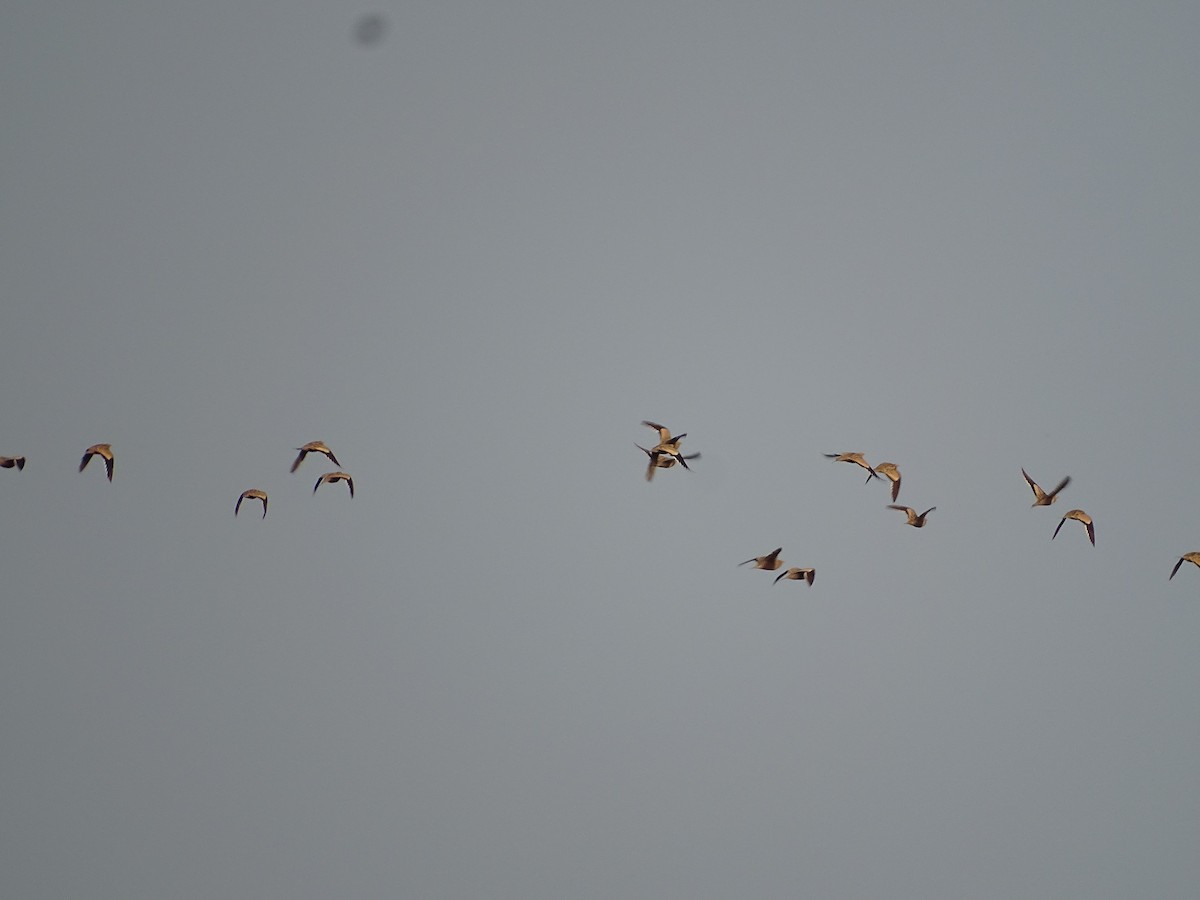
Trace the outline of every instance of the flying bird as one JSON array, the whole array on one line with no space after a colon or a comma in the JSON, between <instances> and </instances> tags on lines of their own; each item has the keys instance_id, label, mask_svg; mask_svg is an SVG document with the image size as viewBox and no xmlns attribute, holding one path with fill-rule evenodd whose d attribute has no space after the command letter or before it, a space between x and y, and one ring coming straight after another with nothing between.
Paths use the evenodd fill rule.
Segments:
<instances>
[{"instance_id":1,"label":"flying bird","mask_svg":"<svg viewBox=\"0 0 1200 900\"><path fill-rule=\"evenodd\" d=\"M349 488L350 496L354 497L354 485L352 477L347 473L340 471L335 471L326 473L319 477L314 486L314 494L319 486L323 483L335 483L339 481L343 481L347 482Z\"/></svg>"},{"instance_id":2,"label":"flying bird","mask_svg":"<svg viewBox=\"0 0 1200 900\"><path fill-rule=\"evenodd\" d=\"M671 433L668 428L660 424L647 420L643 420L641 424L656 430L659 432L660 443L653 449L662 451L673 452L678 449L678 444L681 439L687 435L685 433L672 437Z\"/></svg>"},{"instance_id":3,"label":"flying bird","mask_svg":"<svg viewBox=\"0 0 1200 900\"><path fill-rule=\"evenodd\" d=\"M888 462L883 462L874 466L874 473L880 473L892 482L892 487L891 498L894 503L897 500L901 484L901 475L899 469L894 463ZM869 475L867 481L868 482L879 475Z\"/></svg>"},{"instance_id":4,"label":"flying bird","mask_svg":"<svg viewBox=\"0 0 1200 900\"><path fill-rule=\"evenodd\" d=\"M112 481L114 466L114 456L111 450L111 445L107 443L91 445L85 452L83 456L78 470L82 472L93 456L99 456L105 460L108 481Z\"/></svg>"},{"instance_id":5,"label":"flying bird","mask_svg":"<svg viewBox=\"0 0 1200 900\"><path fill-rule=\"evenodd\" d=\"M1090 541L1093 546L1095 545L1094 529L1093 520L1087 513L1080 509L1073 509L1065 513L1055 530L1052 536L1052 540L1056 537L1063 524L1069 519L1080 521L1085 527Z\"/></svg>"},{"instance_id":6,"label":"flying bird","mask_svg":"<svg viewBox=\"0 0 1200 900\"><path fill-rule=\"evenodd\" d=\"M11 468L15 467L19 470L23 470L27 459L23 456L19 457L0 457L0 468Z\"/></svg>"},{"instance_id":7,"label":"flying bird","mask_svg":"<svg viewBox=\"0 0 1200 900\"><path fill-rule=\"evenodd\" d=\"M311 452L321 453L327 456L335 465L340 467L340 463L336 458L330 448L323 441L315 441L305 444L302 448L297 448L299 452L291 467L290 471L294 473L296 471L307 454Z\"/></svg>"},{"instance_id":8,"label":"flying bird","mask_svg":"<svg viewBox=\"0 0 1200 900\"><path fill-rule=\"evenodd\" d=\"M755 568L773 571L782 567L782 561L778 560L778 556L782 550L781 546L766 556L762 556L747 560L739 564L739 566L751 563L755 563Z\"/></svg>"},{"instance_id":9,"label":"flying bird","mask_svg":"<svg viewBox=\"0 0 1200 900\"><path fill-rule=\"evenodd\" d=\"M1068 485L1071 480L1070 476L1065 477L1051 492L1047 493L1028 475L1026 471L1022 468L1021 470L1023 475L1033 492L1035 500L1032 506L1048 506L1055 502L1058 493Z\"/></svg>"},{"instance_id":10,"label":"flying bird","mask_svg":"<svg viewBox=\"0 0 1200 900\"><path fill-rule=\"evenodd\" d=\"M780 574L775 580L774 584L783 579L794 580L806 580L808 585L812 585L815 579L815 568L805 568L793 567Z\"/></svg>"},{"instance_id":11,"label":"flying bird","mask_svg":"<svg viewBox=\"0 0 1200 900\"><path fill-rule=\"evenodd\" d=\"M268 498L267 493L261 490L255 489L249 489L242 492L237 501L235 508L235 516L237 515L243 500L250 499L254 499L261 500L263 507L262 519L267 515Z\"/></svg>"},{"instance_id":12,"label":"flying bird","mask_svg":"<svg viewBox=\"0 0 1200 900\"><path fill-rule=\"evenodd\" d=\"M686 432L673 437L667 427L644 419L642 424L658 431L660 440L658 444L650 452L671 457L686 469L690 469L686 460L696 458L699 454L688 456L682 455L679 449L679 443L686 436Z\"/></svg>"},{"instance_id":13,"label":"flying bird","mask_svg":"<svg viewBox=\"0 0 1200 900\"><path fill-rule=\"evenodd\" d=\"M928 514L936 509L936 507L929 508L924 512L918 515L914 509L901 505L889 505L888 508L905 512L907 517L906 524L919 528L924 527L926 518Z\"/></svg>"},{"instance_id":14,"label":"flying bird","mask_svg":"<svg viewBox=\"0 0 1200 900\"><path fill-rule=\"evenodd\" d=\"M645 475L646 481L652 481L656 468L669 468L674 466L678 461L690 470L683 461L692 460L700 458L701 454L697 453L682 456L676 456L657 450L650 450L635 443L649 458L647 469Z\"/></svg>"},{"instance_id":15,"label":"flying bird","mask_svg":"<svg viewBox=\"0 0 1200 900\"><path fill-rule=\"evenodd\" d=\"M1175 565L1168 580L1172 579L1185 561L1192 563L1200 568L1200 552L1189 552L1180 557L1178 561Z\"/></svg>"},{"instance_id":16,"label":"flying bird","mask_svg":"<svg viewBox=\"0 0 1200 900\"><path fill-rule=\"evenodd\" d=\"M875 469L870 465L866 461L862 452L847 452L843 453L825 453L824 457L833 459L837 462L846 462L855 464L867 470L870 474L868 481L872 478L878 478Z\"/></svg>"}]
</instances>

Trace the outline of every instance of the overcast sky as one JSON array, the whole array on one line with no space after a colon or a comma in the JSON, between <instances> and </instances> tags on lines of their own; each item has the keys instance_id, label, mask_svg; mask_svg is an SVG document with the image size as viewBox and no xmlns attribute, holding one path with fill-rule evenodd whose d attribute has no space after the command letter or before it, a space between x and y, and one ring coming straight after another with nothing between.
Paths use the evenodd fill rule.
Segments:
<instances>
[{"instance_id":1,"label":"overcast sky","mask_svg":"<svg viewBox=\"0 0 1200 900\"><path fill-rule=\"evenodd\" d=\"M1169 570L1200 543L1197 414L1200 246L1200 7L1193 3L414 2L11 2L0 16L0 456L27 455L27 468L0 470L0 895L28 900L414 898L1194 898L1200 881L1200 569ZM906 527L885 486L821 454L848 449L900 465L903 504L937 508L923 530ZM665 423L702 459L644 481L645 418ZM736 564L782 545L785 565L817 568L813 587ZM297 446L325 440L356 483L312 486L333 465L316 455L288 474ZM85 447L111 442L116 475L76 470ZM1073 476L1055 505L1033 509L1022 466L1046 488ZM1096 547L1073 521L1050 541L1063 512L1079 506L1095 518ZM269 492L270 513L233 508L247 487ZM376 43L355 40L361 16L387 16Z\"/></svg>"}]
</instances>

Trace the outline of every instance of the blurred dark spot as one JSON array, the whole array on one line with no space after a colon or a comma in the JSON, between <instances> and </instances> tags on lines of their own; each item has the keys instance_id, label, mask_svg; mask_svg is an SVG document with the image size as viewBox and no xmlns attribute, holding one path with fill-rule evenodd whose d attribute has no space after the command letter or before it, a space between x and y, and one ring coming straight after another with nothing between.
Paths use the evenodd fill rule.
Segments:
<instances>
[{"instance_id":1,"label":"blurred dark spot","mask_svg":"<svg viewBox=\"0 0 1200 900\"><path fill-rule=\"evenodd\" d=\"M362 46L371 46L380 42L385 35L388 25L386 17L380 13L369 13L359 18L354 28L354 37L357 43Z\"/></svg>"}]
</instances>

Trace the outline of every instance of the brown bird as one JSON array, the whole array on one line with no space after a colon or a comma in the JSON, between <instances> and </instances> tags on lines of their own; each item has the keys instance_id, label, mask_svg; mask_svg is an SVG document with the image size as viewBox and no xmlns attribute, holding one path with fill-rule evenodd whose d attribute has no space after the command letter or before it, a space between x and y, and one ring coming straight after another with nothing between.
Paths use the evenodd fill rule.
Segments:
<instances>
[{"instance_id":1,"label":"brown bird","mask_svg":"<svg viewBox=\"0 0 1200 900\"><path fill-rule=\"evenodd\" d=\"M267 515L268 498L267 493L261 490L255 489L249 489L242 492L237 501L235 508L235 516L237 515L243 500L250 499L254 499L261 500L263 507L262 519Z\"/></svg>"},{"instance_id":2,"label":"brown bird","mask_svg":"<svg viewBox=\"0 0 1200 900\"><path fill-rule=\"evenodd\" d=\"M1071 519L1080 521L1085 527L1090 541L1093 546L1095 545L1094 529L1093 520L1087 513L1080 509L1073 509L1065 513L1055 530L1052 536L1052 541L1057 535L1057 534L1066 520Z\"/></svg>"},{"instance_id":3,"label":"brown bird","mask_svg":"<svg viewBox=\"0 0 1200 900\"><path fill-rule=\"evenodd\" d=\"M1171 573L1169 580L1173 578L1181 566L1185 561L1190 562L1200 568L1200 552L1189 552L1180 557L1178 561L1175 565Z\"/></svg>"},{"instance_id":4,"label":"brown bird","mask_svg":"<svg viewBox=\"0 0 1200 900\"><path fill-rule=\"evenodd\" d=\"M815 569L794 567L782 573L775 579L775 583L782 579L797 580L806 580L808 585L812 585L815 579Z\"/></svg>"},{"instance_id":5,"label":"brown bird","mask_svg":"<svg viewBox=\"0 0 1200 900\"><path fill-rule=\"evenodd\" d=\"M112 481L114 466L114 456L111 450L111 445L107 443L103 443L93 445L86 450L83 456L78 470L82 472L93 456L99 456L105 460L108 480Z\"/></svg>"},{"instance_id":6,"label":"brown bird","mask_svg":"<svg viewBox=\"0 0 1200 900\"><path fill-rule=\"evenodd\" d=\"M782 561L778 560L778 556L783 548L779 547L768 555L758 557L739 563L739 566L751 563L755 563L755 568L773 571L782 567Z\"/></svg>"},{"instance_id":7,"label":"brown bird","mask_svg":"<svg viewBox=\"0 0 1200 900\"><path fill-rule=\"evenodd\" d=\"M644 419L641 424L656 430L659 432L660 442L654 449L673 453L678 449L678 445L682 438L687 437L685 433L672 437L669 429L662 425Z\"/></svg>"},{"instance_id":8,"label":"brown bird","mask_svg":"<svg viewBox=\"0 0 1200 900\"><path fill-rule=\"evenodd\" d=\"M635 443L649 458L647 469L645 475L646 481L652 481L656 468L669 468L674 466L678 460L681 464L685 460L693 460L701 457L701 453L696 453L678 457L658 450L650 450ZM685 468L691 469L684 464Z\"/></svg>"},{"instance_id":9,"label":"brown bird","mask_svg":"<svg viewBox=\"0 0 1200 900\"><path fill-rule=\"evenodd\" d=\"M0 457L0 468L13 468L14 466L19 470L23 470L27 459L23 457Z\"/></svg>"},{"instance_id":10,"label":"brown bird","mask_svg":"<svg viewBox=\"0 0 1200 900\"><path fill-rule=\"evenodd\" d=\"M843 453L825 453L824 457L833 459L837 462L846 462L855 464L867 470L870 474L868 481L872 478L878 478L876 471L873 467L866 462L863 452L847 452Z\"/></svg>"},{"instance_id":11,"label":"brown bird","mask_svg":"<svg viewBox=\"0 0 1200 900\"><path fill-rule=\"evenodd\" d=\"M307 453L314 452L321 453L327 456L335 465L340 467L340 463L336 458L332 451L324 442L318 441L314 441L306 444L302 448L297 448L299 451L298 455L292 465L290 471L294 473L298 468L305 457Z\"/></svg>"},{"instance_id":12,"label":"brown bird","mask_svg":"<svg viewBox=\"0 0 1200 900\"><path fill-rule=\"evenodd\" d=\"M696 456L683 456L679 449L679 443L686 436L686 432L673 437L665 426L643 419L642 425L658 430L660 439L659 443L653 448L653 452L671 457L686 469L690 468L687 464L687 460Z\"/></svg>"},{"instance_id":13,"label":"brown bird","mask_svg":"<svg viewBox=\"0 0 1200 900\"><path fill-rule=\"evenodd\" d=\"M891 498L894 502L898 499L901 483L901 475L899 469L894 463L888 462L883 462L874 466L874 472L881 474L892 482L892 489ZM868 475L867 483L872 480L872 476Z\"/></svg>"},{"instance_id":14,"label":"brown bird","mask_svg":"<svg viewBox=\"0 0 1200 900\"><path fill-rule=\"evenodd\" d=\"M335 483L339 481L343 481L347 482L351 497L354 497L354 485L352 477L347 473L339 471L335 471L321 475L314 486L314 494L321 483Z\"/></svg>"},{"instance_id":15,"label":"brown bird","mask_svg":"<svg viewBox=\"0 0 1200 900\"><path fill-rule=\"evenodd\" d=\"M1055 502L1058 493L1070 483L1071 479L1069 476L1064 478L1051 492L1047 493L1022 469L1022 474L1032 490L1035 497L1035 500L1032 506L1048 506Z\"/></svg>"},{"instance_id":16,"label":"brown bird","mask_svg":"<svg viewBox=\"0 0 1200 900\"><path fill-rule=\"evenodd\" d=\"M936 509L936 507L929 508L924 512L918 515L914 509L901 505L889 505L888 508L906 512L907 519L906 524L919 528L924 527L926 518L928 514Z\"/></svg>"}]
</instances>

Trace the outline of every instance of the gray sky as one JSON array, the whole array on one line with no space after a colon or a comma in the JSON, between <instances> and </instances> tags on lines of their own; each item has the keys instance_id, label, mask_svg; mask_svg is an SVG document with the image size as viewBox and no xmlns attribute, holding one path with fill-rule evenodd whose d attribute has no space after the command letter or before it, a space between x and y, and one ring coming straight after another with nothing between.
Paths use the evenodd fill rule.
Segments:
<instances>
[{"instance_id":1,"label":"gray sky","mask_svg":"<svg viewBox=\"0 0 1200 900\"><path fill-rule=\"evenodd\" d=\"M1170 567L1200 542L1195 473L1200 194L1197 176L1200 7L1192 3L426 3L214 2L10 2L0 18L0 367L1 455L28 455L26 471L0 470L4 528L0 655L0 895L25 898L264 898L1195 897L1200 847L1200 571ZM901 465L904 503L938 509L920 531L886 508L888 491L820 454L843 449ZM643 482L644 417L667 423L702 460ZM312 457L289 476L295 446L325 439L357 483L311 489L327 462ZM785 564L817 567L813 588L736 565L782 544ZM116 478L75 470L84 447L112 442ZM1022 465L1046 487L1074 476L1056 506L1031 510ZM1050 542L1061 513L1079 505L1096 519L1095 549L1074 521ZM357 45L354 23L373 10L389 17L382 41ZM231 515L240 490L268 490L271 512Z\"/></svg>"}]
</instances>

